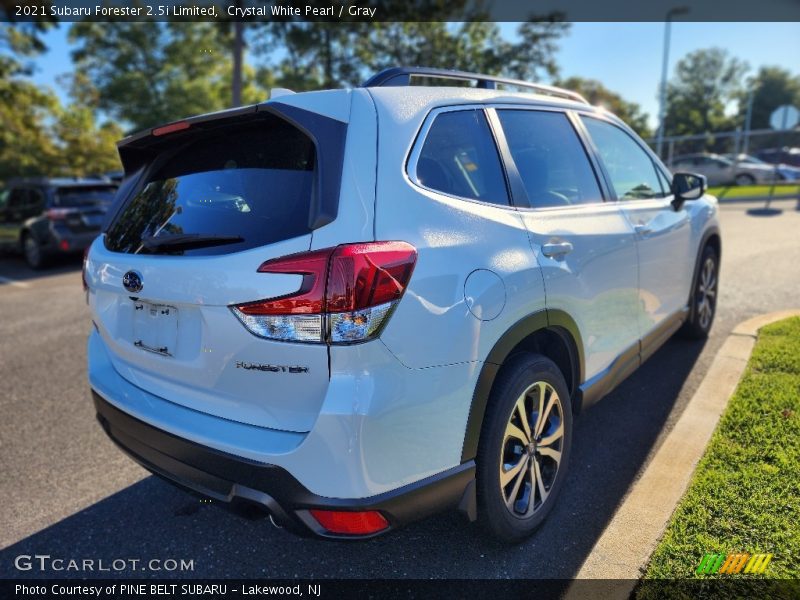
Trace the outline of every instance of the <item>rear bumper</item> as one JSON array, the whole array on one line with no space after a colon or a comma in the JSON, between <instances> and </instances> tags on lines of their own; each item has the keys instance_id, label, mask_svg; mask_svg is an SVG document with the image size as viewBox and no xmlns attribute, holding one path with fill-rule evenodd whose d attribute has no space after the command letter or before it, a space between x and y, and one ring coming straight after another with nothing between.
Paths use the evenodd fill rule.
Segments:
<instances>
[{"instance_id":1,"label":"rear bumper","mask_svg":"<svg viewBox=\"0 0 800 600\"><path fill-rule=\"evenodd\" d=\"M50 228L48 238L44 244L46 250L54 252L67 253L81 252L90 246L100 233L100 229L84 232L76 233L63 226L53 227Z\"/></svg>"},{"instance_id":2,"label":"rear bumper","mask_svg":"<svg viewBox=\"0 0 800 600\"><path fill-rule=\"evenodd\" d=\"M109 437L128 455L148 470L180 486L223 502L245 502L257 504L268 511L276 523L298 534L340 539L372 536L344 536L327 533L307 511L311 509L346 510L376 510L381 512L390 525L382 533L445 509L460 506L469 512L475 510L471 497L474 491L475 464L470 461L438 474L391 491L367 498L349 499L322 497L311 492L282 467L237 457L179 437L152 426L118 409L92 389L98 420Z\"/></svg>"}]
</instances>

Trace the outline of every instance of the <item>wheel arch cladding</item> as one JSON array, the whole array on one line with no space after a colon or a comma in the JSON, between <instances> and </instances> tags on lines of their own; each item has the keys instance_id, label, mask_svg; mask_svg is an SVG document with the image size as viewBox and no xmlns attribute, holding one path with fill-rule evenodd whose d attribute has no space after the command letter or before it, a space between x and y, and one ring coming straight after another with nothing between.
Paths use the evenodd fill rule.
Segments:
<instances>
[{"instance_id":1,"label":"wheel arch cladding","mask_svg":"<svg viewBox=\"0 0 800 600\"><path fill-rule=\"evenodd\" d=\"M531 314L517 322L502 335L489 353L481 369L472 399L462 450L462 463L476 457L483 422L492 388L497 377L510 357L521 352L532 352L546 356L555 362L564 376L571 396L574 397L584 376L584 360L582 340L576 322L566 313L559 310L546 309ZM577 409L579 403L573 402L573 410Z\"/></svg>"}]
</instances>

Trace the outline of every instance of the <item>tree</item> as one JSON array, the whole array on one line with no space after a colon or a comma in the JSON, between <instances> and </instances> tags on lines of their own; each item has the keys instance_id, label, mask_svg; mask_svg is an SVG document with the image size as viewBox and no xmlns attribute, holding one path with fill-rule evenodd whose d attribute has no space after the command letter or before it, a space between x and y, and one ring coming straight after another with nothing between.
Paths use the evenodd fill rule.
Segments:
<instances>
[{"instance_id":1,"label":"tree","mask_svg":"<svg viewBox=\"0 0 800 600\"><path fill-rule=\"evenodd\" d=\"M556 83L562 87L580 93L592 104L604 107L624 121L642 137L646 139L653 135L648 125L648 115L643 112L639 104L625 100L618 94L608 89L596 80L577 77L571 77Z\"/></svg>"},{"instance_id":2,"label":"tree","mask_svg":"<svg viewBox=\"0 0 800 600\"><path fill-rule=\"evenodd\" d=\"M0 56L0 181L5 181L12 177L44 174L58 163L58 153L48 129L48 121L58 103L54 94L48 90L41 90L25 78L32 70L31 59L46 49L39 36L45 25L33 24L20 25L3 24L0 28L0 48L3 52Z\"/></svg>"},{"instance_id":3,"label":"tree","mask_svg":"<svg viewBox=\"0 0 800 600\"><path fill-rule=\"evenodd\" d=\"M667 108L665 134L670 135L683 135L718 132L734 129L735 125L735 117L725 116L725 106L732 100L738 98L741 90L741 81L748 68L746 64L730 56L727 51L719 48L711 48L696 51L688 54L677 63L675 74L667 86Z\"/></svg>"},{"instance_id":4,"label":"tree","mask_svg":"<svg viewBox=\"0 0 800 600\"><path fill-rule=\"evenodd\" d=\"M119 170L121 167L116 148L116 142L123 137L123 132L118 125L108 122L98 126L95 121L95 117L90 107L71 104L56 111L56 119L52 127L52 132L56 142L60 158L56 169L50 173L71 176L85 176Z\"/></svg>"},{"instance_id":5,"label":"tree","mask_svg":"<svg viewBox=\"0 0 800 600\"><path fill-rule=\"evenodd\" d=\"M504 40L496 23L485 22L448 23L442 22L325 23L319 22L280 22L267 34L275 42L268 53L260 51L258 43L254 47L256 52L270 59L276 44L285 52L274 71L266 74L280 85L299 91L303 90L358 85L373 73L392 66L422 66L465 70L532 80L557 75L557 66L554 58L557 40L570 26L566 23L546 20L521 24L517 33L520 39L513 41Z\"/></svg>"},{"instance_id":6,"label":"tree","mask_svg":"<svg viewBox=\"0 0 800 600\"><path fill-rule=\"evenodd\" d=\"M776 66L765 66L760 68L758 72L750 81L748 86L753 94L751 129L761 129L770 127L769 119L772 112L781 105L790 104L800 108L800 76L793 76L789 71ZM748 92L742 91L739 97L739 117L743 124L746 116L748 97Z\"/></svg>"},{"instance_id":7,"label":"tree","mask_svg":"<svg viewBox=\"0 0 800 600\"><path fill-rule=\"evenodd\" d=\"M137 130L200 113L231 107L232 69L228 50L232 43L230 36L231 28L205 22L136 23L122 22L101 23L77 22L69 30L70 41L78 45L73 54L76 71L92 81L98 92L98 108L129 128ZM245 65L243 75L242 102L249 103L264 99L262 93L253 85L254 71Z\"/></svg>"}]
</instances>

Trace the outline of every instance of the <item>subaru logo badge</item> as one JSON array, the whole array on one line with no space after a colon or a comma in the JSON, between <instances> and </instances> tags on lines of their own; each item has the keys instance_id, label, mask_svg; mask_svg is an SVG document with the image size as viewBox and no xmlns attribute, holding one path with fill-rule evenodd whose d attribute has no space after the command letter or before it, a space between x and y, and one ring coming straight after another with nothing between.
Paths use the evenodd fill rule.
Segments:
<instances>
[{"instance_id":1,"label":"subaru logo badge","mask_svg":"<svg viewBox=\"0 0 800 600\"><path fill-rule=\"evenodd\" d=\"M125 289L130 292L138 292L142 290L143 286L142 279L141 275L137 272L132 270L125 273L122 279L122 282Z\"/></svg>"}]
</instances>

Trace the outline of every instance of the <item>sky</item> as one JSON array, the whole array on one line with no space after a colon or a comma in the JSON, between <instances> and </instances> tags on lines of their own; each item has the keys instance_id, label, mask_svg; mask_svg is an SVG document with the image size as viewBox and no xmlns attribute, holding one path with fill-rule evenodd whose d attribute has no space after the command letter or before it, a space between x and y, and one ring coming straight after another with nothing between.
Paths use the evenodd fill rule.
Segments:
<instances>
[{"instance_id":1,"label":"sky","mask_svg":"<svg viewBox=\"0 0 800 600\"><path fill-rule=\"evenodd\" d=\"M560 40L557 58L563 77L577 76L599 80L608 88L622 95L626 100L638 103L649 116L651 127L656 125L658 112L657 91L660 79L665 27L663 23L573 23L569 33ZM690 51L717 46L726 49L733 55L749 63L753 74L761 65L778 65L800 75L800 23L705 23L677 22L672 25L670 56L670 75L678 60ZM59 88L56 79L58 75L69 72L71 68L67 38L68 25L62 25L44 37L50 51L37 61L38 69L33 78L38 83L50 86L63 96L64 90ZM505 23L500 26L505 37L513 38L516 24Z\"/></svg>"}]
</instances>

